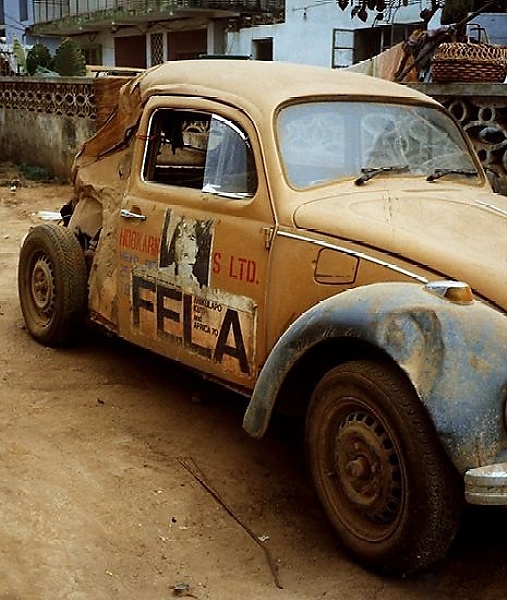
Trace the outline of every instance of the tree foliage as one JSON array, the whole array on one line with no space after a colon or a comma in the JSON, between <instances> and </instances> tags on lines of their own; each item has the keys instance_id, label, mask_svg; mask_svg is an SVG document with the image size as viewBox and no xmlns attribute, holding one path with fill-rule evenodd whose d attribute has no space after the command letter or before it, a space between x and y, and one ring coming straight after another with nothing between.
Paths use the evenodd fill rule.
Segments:
<instances>
[{"instance_id":1,"label":"tree foliage","mask_svg":"<svg viewBox=\"0 0 507 600\"><path fill-rule=\"evenodd\" d=\"M439 9L443 9L441 19L443 23L455 23L466 17L470 13L487 7L487 11L492 12L507 12L507 0L428 0L428 8L421 13L421 18L426 18L422 15L435 14ZM395 9L407 7L415 2L412 0L336 0L338 7L344 10L349 10L352 18L356 17L365 22L371 14L374 14L377 20L383 20L385 11L393 12Z\"/></svg>"},{"instance_id":2,"label":"tree foliage","mask_svg":"<svg viewBox=\"0 0 507 600\"><path fill-rule=\"evenodd\" d=\"M86 74L86 64L84 56L76 41L71 38L65 38L61 43L55 54L53 69L62 76L80 76Z\"/></svg>"},{"instance_id":3,"label":"tree foliage","mask_svg":"<svg viewBox=\"0 0 507 600\"><path fill-rule=\"evenodd\" d=\"M442 13L442 23L455 23L465 18L468 14L482 9L487 6L487 11L494 12L507 12L507 4L505 0L497 0L492 3L487 0L446 0ZM504 5L502 9L502 4Z\"/></svg>"},{"instance_id":4,"label":"tree foliage","mask_svg":"<svg viewBox=\"0 0 507 600\"><path fill-rule=\"evenodd\" d=\"M24 73L26 70L26 57L25 52L23 47L17 38L15 38L13 44L13 52L18 68L18 72Z\"/></svg>"},{"instance_id":5,"label":"tree foliage","mask_svg":"<svg viewBox=\"0 0 507 600\"><path fill-rule=\"evenodd\" d=\"M53 58L49 49L42 44L35 44L28 52L26 58L26 70L29 75L34 75L39 67L51 70L53 67Z\"/></svg>"}]
</instances>

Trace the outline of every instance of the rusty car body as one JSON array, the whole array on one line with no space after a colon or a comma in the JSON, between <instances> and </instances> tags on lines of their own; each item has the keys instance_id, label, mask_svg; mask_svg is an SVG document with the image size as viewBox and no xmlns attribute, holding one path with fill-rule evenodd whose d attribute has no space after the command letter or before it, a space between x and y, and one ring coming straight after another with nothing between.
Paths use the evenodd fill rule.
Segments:
<instances>
[{"instance_id":1,"label":"rusty car body","mask_svg":"<svg viewBox=\"0 0 507 600\"><path fill-rule=\"evenodd\" d=\"M18 279L20 300L29 333L39 342L57 347L76 340L87 317L123 338L182 363L249 396L243 427L253 436L262 437L275 406L306 416L306 450L311 475L328 519L352 557L376 571L399 574L424 571L445 557L458 529L463 501L479 504L507 504L506 408L507 370L507 293L505 237L507 222L507 198L494 194L468 140L439 103L407 87L360 75L307 66L249 61L206 60L166 63L143 73L122 87L118 108L106 124L82 147L73 167L74 197L62 211L65 225L39 224L28 233L21 250Z\"/></svg>"}]
</instances>

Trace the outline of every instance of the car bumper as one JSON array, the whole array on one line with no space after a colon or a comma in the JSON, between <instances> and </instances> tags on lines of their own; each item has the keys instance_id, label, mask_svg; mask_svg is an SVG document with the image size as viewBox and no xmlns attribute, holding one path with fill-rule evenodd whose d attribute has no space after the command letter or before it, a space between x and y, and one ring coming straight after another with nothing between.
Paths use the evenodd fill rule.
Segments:
<instances>
[{"instance_id":1,"label":"car bumper","mask_svg":"<svg viewBox=\"0 0 507 600\"><path fill-rule=\"evenodd\" d=\"M507 505L507 463L499 463L491 465L484 466L468 470L465 474L465 498L470 504L483 505Z\"/></svg>"}]
</instances>

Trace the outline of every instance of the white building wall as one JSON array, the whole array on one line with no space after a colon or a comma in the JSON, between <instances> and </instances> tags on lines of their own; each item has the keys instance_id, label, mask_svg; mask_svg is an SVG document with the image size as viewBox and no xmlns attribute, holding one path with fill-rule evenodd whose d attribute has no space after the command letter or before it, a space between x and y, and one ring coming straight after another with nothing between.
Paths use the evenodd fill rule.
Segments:
<instances>
[{"instance_id":1,"label":"white building wall","mask_svg":"<svg viewBox=\"0 0 507 600\"><path fill-rule=\"evenodd\" d=\"M28 18L25 20L21 20L19 0L4 0L4 19L6 43L8 47L12 48L14 40L17 39L26 51L34 45L39 42L47 46L53 54L60 42L60 38L53 38L49 37L39 38L25 34L25 32L28 27L35 22L34 4L32 0L27 1L27 13Z\"/></svg>"},{"instance_id":2,"label":"white building wall","mask_svg":"<svg viewBox=\"0 0 507 600\"><path fill-rule=\"evenodd\" d=\"M342 29L350 31L348 39L344 41L348 47L353 48L353 28L357 21L351 22L350 11L340 11L335 2L317 3L307 6L300 0L287 0L286 19L284 34L282 38L282 56L280 60L328 67L332 67L333 29ZM353 58L349 56L350 63Z\"/></svg>"},{"instance_id":3,"label":"white building wall","mask_svg":"<svg viewBox=\"0 0 507 600\"><path fill-rule=\"evenodd\" d=\"M113 66L116 64L115 60L114 37L110 34L102 34L99 42L102 48L102 63L105 65Z\"/></svg>"},{"instance_id":4,"label":"white building wall","mask_svg":"<svg viewBox=\"0 0 507 600\"><path fill-rule=\"evenodd\" d=\"M471 23L478 25L485 29L489 43L507 46L507 14L499 13L484 13L474 18ZM473 35L473 27L472 30Z\"/></svg>"},{"instance_id":5,"label":"white building wall","mask_svg":"<svg viewBox=\"0 0 507 600\"><path fill-rule=\"evenodd\" d=\"M339 35L340 50L335 55L335 62L342 66L349 66L352 62L352 52L354 29L374 27L374 14L370 15L368 21L364 23L356 17L352 19L350 15L350 8L344 11L340 10L335 1L325 0L305 4L303 0L287 0L286 7L285 23L267 26L265 25L242 29L238 32L228 32L227 37L227 54L252 55L253 40L273 37L273 59L277 61L301 63L329 67L333 66L333 29L343 30ZM431 0L417 0L407 6L386 15L386 20L377 23L383 25L398 23L414 23L420 21L420 11L429 6Z\"/></svg>"},{"instance_id":6,"label":"white building wall","mask_svg":"<svg viewBox=\"0 0 507 600\"><path fill-rule=\"evenodd\" d=\"M4 17L5 23L6 43L11 46L15 38L22 44L24 41L24 37L25 25L20 21L19 0L4 0ZM28 8L30 11L31 7L31 3L29 3Z\"/></svg>"}]
</instances>

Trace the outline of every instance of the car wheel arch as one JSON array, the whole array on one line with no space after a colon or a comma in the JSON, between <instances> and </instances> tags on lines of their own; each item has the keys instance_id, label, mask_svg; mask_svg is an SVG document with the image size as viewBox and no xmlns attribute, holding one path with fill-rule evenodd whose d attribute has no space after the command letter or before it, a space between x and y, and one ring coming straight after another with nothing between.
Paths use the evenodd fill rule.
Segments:
<instances>
[{"instance_id":1,"label":"car wheel arch","mask_svg":"<svg viewBox=\"0 0 507 600\"><path fill-rule=\"evenodd\" d=\"M324 361L325 351L332 349L331 359L342 361L373 358L390 362L402 370L430 415L443 446L460 472L496 460L500 440L507 441L503 420L505 377L502 367L507 359L507 351L498 339L507 341L507 324L502 314L478 301L464 308L427 292L422 285L413 283L383 283L356 288L327 299L302 314L280 337L263 365L244 417L243 426L250 435L259 439L266 432L275 404L291 401L290 390L299 385L300 395L312 385L329 363ZM481 365L474 365L471 352L457 352L456 347L469 349L480 336L484 338L480 345ZM307 366L314 361L319 366L309 371L309 382L306 388L295 374L297 368ZM478 431L474 424L481 413L489 425L487 430ZM481 452L476 451L478 441L481 445ZM456 385L456 381L465 382L465 386Z\"/></svg>"},{"instance_id":2,"label":"car wheel arch","mask_svg":"<svg viewBox=\"0 0 507 600\"><path fill-rule=\"evenodd\" d=\"M359 338L348 338L341 335L323 340L314 345L301 355L299 359L291 365L289 370L285 372L275 400L275 406L282 414L287 413L299 416L304 416L314 387L326 372L340 364L351 361L362 360L376 360L393 362L391 358L380 348Z\"/></svg>"}]
</instances>

